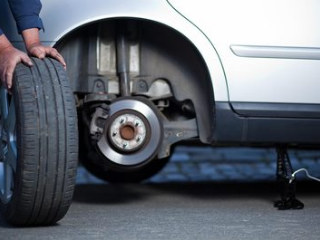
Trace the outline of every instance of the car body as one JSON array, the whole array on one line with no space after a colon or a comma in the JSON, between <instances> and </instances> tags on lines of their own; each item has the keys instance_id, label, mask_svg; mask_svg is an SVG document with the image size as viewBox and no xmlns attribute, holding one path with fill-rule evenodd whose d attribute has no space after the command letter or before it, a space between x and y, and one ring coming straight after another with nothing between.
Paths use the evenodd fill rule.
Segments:
<instances>
[{"instance_id":1,"label":"car body","mask_svg":"<svg viewBox=\"0 0 320 240\"><path fill-rule=\"evenodd\" d=\"M91 1L77 0L45 0L41 14L46 29L41 34L42 42L57 48L65 58L71 86L76 97L79 117L86 115L80 122L80 132L84 131L83 137L85 153L92 152L88 168L103 179L106 171L119 174L130 172L151 171L146 166L151 162L155 162L170 156L170 147L176 143L197 140L205 144L216 145L314 147L320 146L320 13L320 3L315 0L271 0L267 1L257 0L192 1L172 0L95 0ZM16 32L15 25L5 1L1 1L1 27L16 47L23 49L23 42ZM122 117L132 119L124 126L118 124ZM141 121L145 123L140 130L135 128L135 124ZM134 137L142 139L145 143L132 143ZM118 130L122 135L117 138Z\"/></svg>"}]
</instances>

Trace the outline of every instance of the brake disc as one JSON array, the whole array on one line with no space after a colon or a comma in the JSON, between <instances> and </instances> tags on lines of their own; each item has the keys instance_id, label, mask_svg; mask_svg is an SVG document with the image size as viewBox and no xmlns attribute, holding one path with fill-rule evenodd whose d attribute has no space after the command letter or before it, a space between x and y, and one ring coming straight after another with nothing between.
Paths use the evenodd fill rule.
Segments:
<instances>
[{"instance_id":1,"label":"brake disc","mask_svg":"<svg viewBox=\"0 0 320 240\"><path fill-rule=\"evenodd\" d=\"M163 138L163 128L161 120L159 116L158 109L150 103L147 99L134 97L135 98L123 98L116 101L109 106L108 112L101 136L97 143L97 147L104 157L117 164L126 166L137 165L152 159L156 155Z\"/></svg>"}]
</instances>

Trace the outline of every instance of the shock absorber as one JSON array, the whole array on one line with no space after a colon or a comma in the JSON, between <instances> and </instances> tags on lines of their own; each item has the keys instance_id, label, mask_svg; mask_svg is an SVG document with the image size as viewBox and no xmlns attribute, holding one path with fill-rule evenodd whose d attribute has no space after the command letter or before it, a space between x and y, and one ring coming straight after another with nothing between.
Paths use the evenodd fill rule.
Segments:
<instances>
[{"instance_id":1,"label":"shock absorber","mask_svg":"<svg viewBox=\"0 0 320 240\"><path fill-rule=\"evenodd\" d=\"M129 46L127 32L127 25L125 20L121 20L118 22L117 29L116 49L117 65L117 73L119 77L119 85L120 95L123 96L130 96L130 76L129 51Z\"/></svg>"}]
</instances>

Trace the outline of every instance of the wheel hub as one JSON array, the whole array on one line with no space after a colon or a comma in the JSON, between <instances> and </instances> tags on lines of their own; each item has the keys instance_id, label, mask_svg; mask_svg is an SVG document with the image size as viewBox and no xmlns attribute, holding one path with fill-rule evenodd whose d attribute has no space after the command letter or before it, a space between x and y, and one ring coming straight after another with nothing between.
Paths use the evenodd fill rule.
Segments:
<instances>
[{"instance_id":1,"label":"wheel hub","mask_svg":"<svg viewBox=\"0 0 320 240\"><path fill-rule=\"evenodd\" d=\"M147 132L145 121L138 116L134 114L123 114L118 117L111 123L109 131L109 137L110 141L113 145L121 150L126 151L134 151L142 147L145 141Z\"/></svg>"},{"instance_id":2,"label":"wheel hub","mask_svg":"<svg viewBox=\"0 0 320 240\"><path fill-rule=\"evenodd\" d=\"M107 160L122 166L131 166L140 164L146 162L154 157L158 150L163 137L163 130L162 123L158 114L158 109L145 99L136 97L134 98L124 98L116 101L109 106L108 115L105 119L105 123L103 127L103 131L100 138L97 143L98 149Z\"/></svg>"}]
</instances>

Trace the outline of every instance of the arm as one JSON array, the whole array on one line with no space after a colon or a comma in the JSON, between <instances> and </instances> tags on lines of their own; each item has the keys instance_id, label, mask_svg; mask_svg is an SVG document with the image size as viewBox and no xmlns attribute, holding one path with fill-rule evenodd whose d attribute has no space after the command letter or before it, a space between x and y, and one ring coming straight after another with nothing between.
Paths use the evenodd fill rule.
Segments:
<instances>
[{"instance_id":1,"label":"arm","mask_svg":"<svg viewBox=\"0 0 320 240\"><path fill-rule=\"evenodd\" d=\"M39 34L39 29L37 28L31 28L22 31L22 34L27 51L29 55L42 59L46 57L51 57L57 60L62 64L64 68L66 68L66 64L63 58L55 48L50 47L42 45L40 41Z\"/></svg>"},{"instance_id":2,"label":"arm","mask_svg":"<svg viewBox=\"0 0 320 240\"><path fill-rule=\"evenodd\" d=\"M66 66L65 61L56 49L47 46L43 46L40 42L39 35L39 30L43 28L42 20L40 19L39 14L42 6L40 0L8 0L10 8L17 24L18 32L21 33L27 50L28 54L42 59L47 56L54 58L60 62L65 68ZM26 54L14 48L5 36L0 29L0 77L4 86L10 89L12 85L12 78L14 70L17 64L21 62L28 66L32 66L32 61Z\"/></svg>"},{"instance_id":3,"label":"arm","mask_svg":"<svg viewBox=\"0 0 320 240\"><path fill-rule=\"evenodd\" d=\"M54 58L60 62L66 68L66 64L62 56L58 53L56 49L50 47L44 46L40 43L39 34L39 29L44 29L42 21L39 16L42 6L40 0L9 0L9 5L17 24L18 32L22 34L28 54L42 59L47 56Z\"/></svg>"},{"instance_id":4,"label":"arm","mask_svg":"<svg viewBox=\"0 0 320 240\"><path fill-rule=\"evenodd\" d=\"M33 53L32 48L30 49L29 44L40 44L39 37L38 29L43 29L43 25L41 20L39 17L39 13L41 9L41 2L38 0L8 0L9 5L12 13L16 21L18 32L22 34L28 53L34 56L41 57L41 58L45 57L45 54ZM0 77L3 85L9 90L12 86L12 79L14 70L17 64L21 62L30 67L33 65L31 60L28 55L21 51L13 47L0 28ZM33 32L29 34L30 28L34 28Z\"/></svg>"},{"instance_id":5,"label":"arm","mask_svg":"<svg viewBox=\"0 0 320 240\"><path fill-rule=\"evenodd\" d=\"M8 0L10 8L16 22L18 31L21 34L24 30L32 28L44 29L42 21L40 17L39 16L42 6L40 0Z\"/></svg>"}]
</instances>

